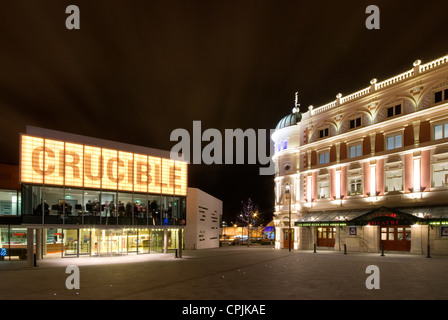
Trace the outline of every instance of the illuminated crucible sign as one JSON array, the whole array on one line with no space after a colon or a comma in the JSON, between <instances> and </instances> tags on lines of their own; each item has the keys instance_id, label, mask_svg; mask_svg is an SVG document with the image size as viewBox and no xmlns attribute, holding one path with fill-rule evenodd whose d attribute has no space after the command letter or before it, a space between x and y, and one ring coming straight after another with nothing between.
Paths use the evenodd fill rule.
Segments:
<instances>
[{"instance_id":1,"label":"illuminated crucible sign","mask_svg":"<svg viewBox=\"0 0 448 320\"><path fill-rule=\"evenodd\" d=\"M22 134L21 138L20 177L22 183L45 184L51 185L89 188L162 194L181 195L187 195L187 166L186 162L122 151L37 137Z\"/></svg>"}]
</instances>

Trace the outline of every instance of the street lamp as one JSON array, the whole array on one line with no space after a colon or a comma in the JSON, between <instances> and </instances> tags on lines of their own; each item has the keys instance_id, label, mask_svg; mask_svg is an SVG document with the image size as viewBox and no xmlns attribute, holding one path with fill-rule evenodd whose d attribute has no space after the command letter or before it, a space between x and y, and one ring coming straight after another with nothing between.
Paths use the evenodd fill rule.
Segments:
<instances>
[{"instance_id":1,"label":"street lamp","mask_svg":"<svg viewBox=\"0 0 448 320\"><path fill-rule=\"evenodd\" d=\"M291 251L292 242L292 238L291 221L291 205L290 188L291 188L289 183L287 183L285 187L285 194L289 201L289 232L288 236L289 244L289 251Z\"/></svg>"}]
</instances>

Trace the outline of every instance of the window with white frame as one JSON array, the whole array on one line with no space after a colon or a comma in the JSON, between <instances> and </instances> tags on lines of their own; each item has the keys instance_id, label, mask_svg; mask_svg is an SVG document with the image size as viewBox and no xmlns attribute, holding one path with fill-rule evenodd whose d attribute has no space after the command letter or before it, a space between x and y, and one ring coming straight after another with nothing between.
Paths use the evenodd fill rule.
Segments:
<instances>
[{"instance_id":1,"label":"window with white frame","mask_svg":"<svg viewBox=\"0 0 448 320\"><path fill-rule=\"evenodd\" d=\"M434 140L436 140L448 137L448 121L447 123L443 123L434 125Z\"/></svg>"},{"instance_id":2,"label":"window with white frame","mask_svg":"<svg viewBox=\"0 0 448 320\"><path fill-rule=\"evenodd\" d=\"M347 173L348 195L352 196L353 195L358 195L362 194L363 190L362 181L363 171L362 167L363 168L361 163L358 163L354 162L356 163L351 163L348 169Z\"/></svg>"},{"instance_id":3,"label":"window with white frame","mask_svg":"<svg viewBox=\"0 0 448 320\"><path fill-rule=\"evenodd\" d=\"M362 155L362 143L357 143L359 144L350 145L349 148L349 158L353 158L358 157Z\"/></svg>"},{"instance_id":4,"label":"window with white frame","mask_svg":"<svg viewBox=\"0 0 448 320\"><path fill-rule=\"evenodd\" d=\"M323 151L318 153L318 164L321 165L329 163L329 151Z\"/></svg>"},{"instance_id":5,"label":"window with white frame","mask_svg":"<svg viewBox=\"0 0 448 320\"><path fill-rule=\"evenodd\" d=\"M330 196L330 181L328 180L321 180L323 181L318 181L318 190L317 188L318 194L318 198L321 199L328 199Z\"/></svg>"},{"instance_id":6,"label":"window with white frame","mask_svg":"<svg viewBox=\"0 0 448 320\"><path fill-rule=\"evenodd\" d=\"M444 163L434 163L432 166L433 171L432 174L432 185L433 187L437 187L448 186L448 163L446 162Z\"/></svg>"},{"instance_id":7,"label":"window with white frame","mask_svg":"<svg viewBox=\"0 0 448 320\"><path fill-rule=\"evenodd\" d=\"M362 177L360 176L352 176L354 177L349 177L349 195L358 195L362 194Z\"/></svg>"},{"instance_id":8,"label":"window with white frame","mask_svg":"<svg viewBox=\"0 0 448 320\"><path fill-rule=\"evenodd\" d=\"M402 140L402 136L401 132L396 134L386 136L386 150L390 150L398 148L401 148L403 145Z\"/></svg>"},{"instance_id":9,"label":"window with white frame","mask_svg":"<svg viewBox=\"0 0 448 320\"><path fill-rule=\"evenodd\" d=\"M385 176L385 191L388 192L399 191L403 191L403 170L401 169L397 169L393 170L390 170L386 171Z\"/></svg>"}]
</instances>

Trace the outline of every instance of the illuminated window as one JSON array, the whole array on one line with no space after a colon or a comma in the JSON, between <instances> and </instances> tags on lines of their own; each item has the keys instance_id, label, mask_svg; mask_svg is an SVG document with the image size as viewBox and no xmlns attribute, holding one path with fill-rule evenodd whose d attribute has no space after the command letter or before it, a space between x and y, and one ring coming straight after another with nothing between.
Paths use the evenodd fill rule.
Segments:
<instances>
[{"instance_id":1,"label":"illuminated window","mask_svg":"<svg viewBox=\"0 0 448 320\"><path fill-rule=\"evenodd\" d=\"M329 151L324 151L318 154L319 165L325 164L329 163Z\"/></svg>"},{"instance_id":2,"label":"illuminated window","mask_svg":"<svg viewBox=\"0 0 448 320\"><path fill-rule=\"evenodd\" d=\"M433 173L432 174L432 185L433 187L437 187L448 186L448 163L434 163L432 166Z\"/></svg>"},{"instance_id":3,"label":"illuminated window","mask_svg":"<svg viewBox=\"0 0 448 320\"><path fill-rule=\"evenodd\" d=\"M349 191L350 195L358 195L362 194L362 180L361 176L356 176L358 177L350 177L349 180Z\"/></svg>"},{"instance_id":4,"label":"illuminated window","mask_svg":"<svg viewBox=\"0 0 448 320\"><path fill-rule=\"evenodd\" d=\"M390 150L403 147L402 146L402 134L398 134L394 135L391 135L386 137L386 149L389 150Z\"/></svg>"},{"instance_id":5,"label":"illuminated window","mask_svg":"<svg viewBox=\"0 0 448 320\"><path fill-rule=\"evenodd\" d=\"M358 157L362 155L362 144L360 143L358 144L349 146L349 158L353 158Z\"/></svg>"},{"instance_id":6,"label":"illuminated window","mask_svg":"<svg viewBox=\"0 0 448 320\"><path fill-rule=\"evenodd\" d=\"M0 215L17 215L20 213L19 210L19 203L18 192L15 190L1 190L0 193Z\"/></svg>"},{"instance_id":7,"label":"illuminated window","mask_svg":"<svg viewBox=\"0 0 448 320\"><path fill-rule=\"evenodd\" d=\"M288 149L287 148L287 140L283 140L282 143L281 151L282 150Z\"/></svg>"},{"instance_id":8,"label":"illuminated window","mask_svg":"<svg viewBox=\"0 0 448 320\"><path fill-rule=\"evenodd\" d=\"M318 199L329 199L330 197L330 175L328 170L326 169L321 169L317 177L317 195Z\"/></svg>"},{"instance_id":9,"label":"illuminated window","mask_svg":"<svg viewBox=\"0 0 448 320\"><path fill-rule=\"evenodd\" d=\"M448 137L448 123L444 123L446 124L439 124L434 126L434 139L436 140Z\"/></svg>"},{"instance_id":10,"label":"illuminated window","mask_svg":"<svg viewBox=\"0 0 448 320\"><path fill-rule=\"evenodd\" d=\"M330 196L330 182L327 180L323 181L319 181L318 184L318 198L321 199L329 198Z\"/></svg>"},{"instance_id":11,"label":"illuminated window","mask_svg":"<svg viewBox=\"0 0 448 320\"><path fill-rule=\"evenodd\" d=\"M401 169L397 170L392 170L386 171L386 177L385 186L386 192L399 191L403 191L403 171L404 170Z\"/></svg>"}]
</instances>

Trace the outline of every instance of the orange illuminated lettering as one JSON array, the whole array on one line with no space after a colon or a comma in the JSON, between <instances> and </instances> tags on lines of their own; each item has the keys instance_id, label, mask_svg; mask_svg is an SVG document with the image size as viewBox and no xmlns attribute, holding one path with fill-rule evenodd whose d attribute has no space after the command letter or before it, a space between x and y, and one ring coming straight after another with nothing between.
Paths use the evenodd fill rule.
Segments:
<instances>
[{"instance_id":1,"label":"orange illuminated lettering","mask_svg":"<svg viewBox=\"0 0 448 320\"><path fill-rule=\"evenodd\" d=\"M167 194L186 195L187 189L187 163L180 161L175 161L170 159L137 154L67 142L22 135L21 140L20 166L21 170L21 182L54 185L58 185L126 191L145 192L156 194Z\"/></svg>"}]
</instances>

